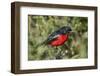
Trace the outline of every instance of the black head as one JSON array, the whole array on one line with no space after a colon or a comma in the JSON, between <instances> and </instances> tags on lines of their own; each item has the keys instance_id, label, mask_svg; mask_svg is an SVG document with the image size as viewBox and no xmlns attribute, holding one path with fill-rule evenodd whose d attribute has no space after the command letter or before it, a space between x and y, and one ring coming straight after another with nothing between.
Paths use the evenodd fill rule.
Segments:
<instances>
[{"instance_id":1,"label":"black head","mask_svg":"<svg viewBox=\"0 0 100 76\"><path fill-rule=\"evenodd\" d=\"M62 34L66 34L71 32L72 30L70 26L65 26L61 28L60 31Z\"/></svg>"}]
</instances>

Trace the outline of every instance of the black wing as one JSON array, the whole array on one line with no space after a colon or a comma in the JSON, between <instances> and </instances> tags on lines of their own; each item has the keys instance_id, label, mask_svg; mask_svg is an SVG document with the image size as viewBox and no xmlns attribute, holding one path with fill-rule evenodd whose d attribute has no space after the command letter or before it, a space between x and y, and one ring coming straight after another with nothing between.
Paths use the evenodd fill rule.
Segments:
<instances>
[{"instance_id":1,"label":"black wing","mask_svg":"<svg viewBox=\"0 0 100 76\"><path fill-rule=\"evenodd\" d=\"M54 40L56 40L58 38L59 34L54 35L56 34L52 34L47 38L46 42L47 44Z\"/></svg>"}]
</instances>

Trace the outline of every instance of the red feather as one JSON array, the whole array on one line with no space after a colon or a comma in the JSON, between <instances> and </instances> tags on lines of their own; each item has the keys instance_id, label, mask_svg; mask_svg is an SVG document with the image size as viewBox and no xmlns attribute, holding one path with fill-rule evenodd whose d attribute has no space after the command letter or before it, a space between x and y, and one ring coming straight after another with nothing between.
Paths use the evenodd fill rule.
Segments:
<instances>
[{"instance_id":1,"label":"red feather","mask_svg":"<svg viewBox=\"0 0 100 76\"><path fill-rule=\"evenodd\" d=\"M68 40L68 35L59 35L56 40L55 40L50 43L52 46L56 46L63 45L65 42L66 41Z\"/></svg>"}]
</instances>

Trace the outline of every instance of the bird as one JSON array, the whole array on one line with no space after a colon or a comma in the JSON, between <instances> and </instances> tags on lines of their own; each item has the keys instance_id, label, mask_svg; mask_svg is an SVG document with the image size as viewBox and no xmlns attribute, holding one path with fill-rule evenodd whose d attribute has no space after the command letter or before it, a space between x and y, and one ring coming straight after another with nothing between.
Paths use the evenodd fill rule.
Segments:
<instances>
[{"instance_id":1,"label":"bird","mask_svg":"<svg viewBox=\"0 0 100 76\"><path fill-rule=\"evenodd\" d=\"M60 50L58 46L62 46L62 44L65 48L66 46L66 49L70 50L68 46L64 44L66 43L64 42L67 42L69 38L69 37L73 32L71 26L63 26L61 27L56 30L52 32L51 31L51 35L50 33L45 40L37 46L39 47L40 46L45 46L45 45L51 48L52 46L56 51L54 58L55 59L62 59L64 56L65 55L67 54L63 52L67 52L65 51L67 50L63 51L62 50L61 48ZM70 53L71 52L67 53L70 54ZM51 46L48 46L49 45Z\"/></svg>"},{"instance_id":2,"label":"bird","mask_svg":"<svg viewBox=\"0 0 100 76\"><path fill-rule=\"evenodd\" d=\"M53 46L57 46L55 47L63 45L67 40L68 42L69 36L72 30L70 26L64 26L62 27L57 30L56 30L50 34L47 38L43 43Z\"/></svg>"}]
</instances>

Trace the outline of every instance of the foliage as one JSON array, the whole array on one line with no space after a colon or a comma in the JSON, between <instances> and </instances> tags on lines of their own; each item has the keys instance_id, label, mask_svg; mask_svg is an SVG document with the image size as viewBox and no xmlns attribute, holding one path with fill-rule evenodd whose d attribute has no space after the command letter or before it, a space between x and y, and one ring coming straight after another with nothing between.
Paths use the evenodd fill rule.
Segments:
<instances>
[{"instance_id":1,"label":"foliage","mask_svg":"<svg viewBox=\"0 0 100 76\"><path fill-rule=\"evenodd\" d=\"M87 58L88 56L88 27L87 25L88 23L87 17L77 17L61 16L45 16L29 15L28 18L28 60L45 60L62 59L74 59ZM71 26L73 31L75 32L70 36L69 35L69 39L64 45L56 47L53 47L49 45L40 45L42 42L46 40L49 35L56 30L63 26L67 26L67 25Z\"/></svg>"}]
</instances>

